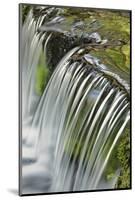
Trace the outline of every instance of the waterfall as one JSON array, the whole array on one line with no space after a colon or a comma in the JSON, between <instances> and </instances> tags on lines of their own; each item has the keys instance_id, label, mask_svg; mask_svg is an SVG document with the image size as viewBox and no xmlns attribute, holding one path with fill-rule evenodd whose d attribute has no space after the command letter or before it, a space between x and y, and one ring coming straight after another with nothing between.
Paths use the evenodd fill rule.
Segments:
<instances>
[{"instance_id":1,"label":"waterfall","mask_svg":"<svg viewBox=\"0 0 135 200\"><path fill-rule=\"evenodd\" d=\"M128 124L130 119L128 93L123 84L120 78L113 76L109 79L110 73L100 65L101 69L96 66L92 63L81 62L77 60L72 59L73 55L79 54L81 48L77 46L70 50L60 61L56 67L42 95L35 94L35 75L40 55L43 51L46 56L46 47L52 35L45 32L42 34L37 31L44 19L42 18L36 23L33 18L31 11L22 27L21 42L21 61L22 83L22 169L21 188L23 194L55 192L92 190L101 189L114 188L119 174L119 169L116 170L116 173L110 181L105 180L104 173L108 165L111 156L120 138ZM45 38L44 49L42 45Z\"/></svg>"}]
</instances>

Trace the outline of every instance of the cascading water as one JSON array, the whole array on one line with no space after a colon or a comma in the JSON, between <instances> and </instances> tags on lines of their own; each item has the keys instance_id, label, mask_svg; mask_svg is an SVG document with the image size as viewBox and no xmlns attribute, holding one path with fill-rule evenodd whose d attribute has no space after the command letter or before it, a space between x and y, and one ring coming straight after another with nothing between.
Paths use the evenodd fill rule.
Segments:
<instances>
[{"instance_id":1,"label":"cascading water","mask_svg":"<svg viewBox=\"0 0 135 200\"><path fill-rule=\"evenodd\" d=\"M35 91L35 75L37 66L42 49L43 40L45 40L44 51L44 56L46 53L46 47L52 34L42 34L37 31L45 17L40 19L37 23L33 20L32 13L30 13L22 28L21 43L22 46L21 51L22 88L22 167L22 174L21 185L23 194L34 193L90 190L114 188L119 174L119 169L116 170L116 173L110 181L105 180L105 171L113 151L130 119L128 93L128 85L118 76L106 70L103 66L91 61L92 57L89 55L84 55L83 60L87 58L87 62L81 62L77 60L73 60L73 56L80 53L83 50L78 46L70 50L60 61L52 75L42 95L37 95Z\"/></svg>"}]
</instances>

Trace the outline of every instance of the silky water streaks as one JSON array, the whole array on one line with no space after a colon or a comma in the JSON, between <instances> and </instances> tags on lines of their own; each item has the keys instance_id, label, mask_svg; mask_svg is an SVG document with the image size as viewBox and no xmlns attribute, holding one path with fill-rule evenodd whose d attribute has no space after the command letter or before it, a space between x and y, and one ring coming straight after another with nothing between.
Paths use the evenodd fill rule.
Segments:
<instances>
[{"instance_id":1,"label":"silky water streaks","mask_svg":"<svg viewBox=\"0 0 135 200\"><path fill-rule=\"evenodd\" d=\"M21 31L21 62L20 66L22 75L22 148L21 163L22 177L20 177L21 194L49 193L58 192L86 191L102 189L115 189L122 171L120 165L114 162L113 157L120 143L122 137L129 128L130 122L130 88L127 79L122 76L113 69L113 65L109 68L106 64L101 63L101 60L88 51L93 46L101 51L101 47L108 41L102 39L99 33L95 32L82 36L78 42L79 36L74 36L78 30L73 30L79 26L83 26L82 22L76 22L71 31L65 29L64 23L65 17L61 16L62 8L48 7L40 9L41 15L34 16L35 11L31 8L24 20ZM58 51L60 56L56 55L53 50L51 51L52 40L60 37L65 38L70 37L66 40L71 42L71 37L73 43L65 49ZM42 78L42 82L46 81L42 88L42 93L36 92L36 83ZM53 47L62 48L57 39ZM87 47L86 36L89 43L91 47ZM56 62L51 62L52 58L60 61ZM49 73L49 66L52 67ZM108 47L111 44L107 43Z\"/></svg>"}]
</instances>

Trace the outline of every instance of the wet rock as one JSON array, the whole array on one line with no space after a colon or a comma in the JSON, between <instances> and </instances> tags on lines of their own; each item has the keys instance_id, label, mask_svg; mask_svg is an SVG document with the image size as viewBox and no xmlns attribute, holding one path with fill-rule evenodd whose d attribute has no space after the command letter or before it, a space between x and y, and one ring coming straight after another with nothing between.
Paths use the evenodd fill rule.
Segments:
<instances>
[{"instance_id":1,"label":"wet rock","mask_svg":"<svg viewBox=\"0 0 135 200\"><path fill-rule=\"evenodd\" d=\"M90 42L95 43L100 43L101 41L101 35L100 37L99 33L95 32L91 34L90 34L88 38L89 38Z\"/></svg>"}]
</instances>

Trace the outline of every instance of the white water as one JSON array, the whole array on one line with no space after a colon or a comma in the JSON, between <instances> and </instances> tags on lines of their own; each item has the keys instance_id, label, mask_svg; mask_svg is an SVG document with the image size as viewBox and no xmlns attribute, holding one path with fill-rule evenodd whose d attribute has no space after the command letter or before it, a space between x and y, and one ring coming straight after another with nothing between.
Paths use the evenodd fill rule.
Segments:
<instances>
[{"instance_id":1,"label":"white water","mask_svg":"<svg viewBox=\"0 0 135 200\"><path fill-rule=\"evenodd\" d=\"M119 172L117 169L114 178L110 181L105 181L104 172L114 148L125 128L130 118L129 111L129 105L126 94L117 87L112 85L110 81L91 67L87 68L84 64L76 62L70 63L71 56L79 50L79 47L74 48L65 55L56 68L48 84L41 97L35 93L35 75L40 55L42 51L42 42L45 35L40 36L36 31L41 22L35 23L32 18L31 13L22 29L21 56L22 82L22 158L22 168L21 189L23 194L36 193L54 192L73 191L114 188ZM51 36L50 34L45 43L44 52L46 51L46 46Z\"/></svg>"}]
</instances>

